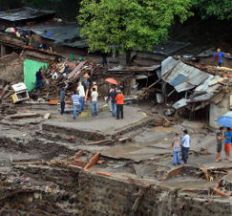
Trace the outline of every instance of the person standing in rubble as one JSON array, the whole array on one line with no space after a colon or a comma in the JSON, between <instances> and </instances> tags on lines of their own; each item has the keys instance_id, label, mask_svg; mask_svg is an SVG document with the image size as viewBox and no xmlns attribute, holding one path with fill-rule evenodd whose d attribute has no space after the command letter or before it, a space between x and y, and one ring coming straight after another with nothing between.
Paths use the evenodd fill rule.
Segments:
<instances>
[{"instance_id":1,"label":"person standing in rubble","mask_svg":"<svg viewBox=\"0 0 232 216\"><path fill-rule=\"evenodd\" d=\"M42 88L44 84L44 77L42 72L42 68L40 68L36 73L36 85L35 83L36 87L36 90L38 90Z\"/></svg>"},{"instance_id":2,"label":"person standing in rubble","mask_svg":"<svg viewBox=\"0 0 232 216\"><path fill-rule=\"evenodd\" d=\"M97 116L98 114L98 93L96 89L97 88L92 88L91 97L91 110L92 116Z\"/></svg>"},{"instance_id":3,"label":"person standing in rubble","mask_svg":"<svg viewBox=\"0 0 232 216\"><path fill-rule=\"evenodd\" d=\"M225 150L226 160L228 160L229 162L230 158L231 144L232 140L232 132L230 128L227 128L227 131L224 132L224 152Z\"/></svg>"},{"instance_id":4,"label":"person standing in rubble","mask_svg":"<svg viewBox=\"0 0 232 216\"><path fill-rule=\"evenodd\" d=\"M90 85L89 77L90 79L90 77L88 73L86 73L83 75L83 79L82 84L84 88L85 92L85 103L87 101L89 93Z\"/></svg>"},{"instance_id":5,"label":"person standing in rubble","mask_svg":"<svg viewBox=\"0 0 232 216\"><path fill-rule=\"evenodd\" d=\"M92 83L91 90L91 92L93 88L95 88L97 92L98 90L98 86L96 81L93 81Z\"/></svg>"},{"instance_id":6,"label":"person standing in rubble","mask_svg":"<svg viewBox=\"0 0 232 216\"><path fill-rule=\"evenodd\" d=\"M221 154L224 138L224 128L222 127L220 127L216 134L217 145L216 154L216 162L222 161L221 160Z\"/></svg>"},{"instance_id":7,"label":"person standing in rubble","mask_svg":"<svg viewBox=\"0 0 232 216\"><path fill-rule=\"evenodd\" d=\"M216 61L218 66L221 67L223 63L223 59L225 54L224 55L224 51L223 53L219 47L216 52L213 53L214 62L215 61Z\"/></svg>"},{"instance_id":8,"label":"person standing in rubble","mask_svg":"<svg viewBox=\"0 0 232 216\"><path fill-rule=\"evenodd\" d=\"M116 106L117 112L116 110L117 116L116 114L117 119L123 119L124 117L124 113L123 109L124 103L124 95L121 90L117 90L117 94L115 98L116 105L117 107Z\"/></svg>"},{"instance_id":9,"label":"person standing in rubble","mask_svg":"<svg viewBox=\"0 0 232 216\"><path fill-rule=\"evenodd\" d=\"M187 161L189 156L189 152L191 141L191 139L188 133L187 129L186 129L184 130L183 131L183 135L181 139L181 147L182 155L182 159L185 165L186 163L187 165Z\"/></svg>"},{"instance_id":10,"label":"person standing in rubble","mask_svg":"<svg viewBox=\"0 0 232 216\"><path fill-rule=\"evenodd\" d=\"M81 112L84 111L85 103L85 98L86 94L85 96L85 91L84 87L81 82L81 80L78 84L77 91L79 92L80 100L80 110Z\"/></svg>"},{"instance_id":11,"label":"person standing in rubble","mask_svg":"<svg viewBox=\"0 0 232 216\"><path fill-rule=\"evenodd\" d=\"M107 53L102 53L102 65L103 67L107 66L108 62L107 61Z\"/></svg>"},{"instance_id":12,"label":"person standing in rubble","mask_svg":"<svg viewBox=\"0 0 232 216\"><path fill-rule=\"evenodd\" d=\"M113 118L114 117L116 117L117 110L116 107L116 103L115 99L117 94L116 89L117 88L113 85L109 91L108 97L107 98L107 102L110 103L110 106Z\"/></svg>"},{"instance_id":13,"label":"person standing in rubble","mask_svg":"<svg viewBox=\"0 0 232 216\"><path fill-rule=\"evenodd\" d=\"M172 162L174 166L182 164L180 162L179 154L180 152L180 146L181 142L179 133L176 133L174 138L173 139L172 143L173 153L173 160Z\"/></svg>"},{"instance_id":14,"label":"person standing in rubble","mask_svg":"<svg viewBox=\"0 0 232 216\"><path fill-rule=\"evenodd\" d=\"M63 115L65 110L65 88L63 85L60 89L60 114Z\"/></svg>"},{"instance_id":15,"label":"person standing in rubble","mask_svg":"<svg viewBox=\"0 0 232 216\"><path fill-rule=\"evenodd\" d=\"M74 91L72 96L71 97L73 106L73 110L72 115L73 120L77 120L76 119L80 111L80 97L78 92L76 91Z\"/></svg>"}]
</instances>

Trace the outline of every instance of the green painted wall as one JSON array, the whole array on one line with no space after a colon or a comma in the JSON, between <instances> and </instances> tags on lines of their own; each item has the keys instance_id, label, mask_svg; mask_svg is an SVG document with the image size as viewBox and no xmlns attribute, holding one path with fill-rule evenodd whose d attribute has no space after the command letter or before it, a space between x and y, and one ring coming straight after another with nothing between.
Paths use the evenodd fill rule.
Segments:
<instances>
[{"instance_id":1,"label":"green painted wall","mask_svg":"<svg viewBox=\"0 0 232 216\"><path fill-rule=\"evenodd\" d=\"M37 61L29 59L25 59L24 62L24 82L27 87L27 88L29 92L35 88L36 76L36 72L42 67L48 67L48 63Z\"/></svg>"}]
</instances>

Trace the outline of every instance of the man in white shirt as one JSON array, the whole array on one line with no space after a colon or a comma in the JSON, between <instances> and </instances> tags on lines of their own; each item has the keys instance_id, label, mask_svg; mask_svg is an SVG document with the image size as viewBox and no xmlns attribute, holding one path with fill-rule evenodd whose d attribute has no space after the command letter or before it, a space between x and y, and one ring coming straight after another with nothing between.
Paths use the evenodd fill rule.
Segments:
<instances>
[{"instance_id":1,"label":"man in white shirt","mask_svg":"<svg viewBox=\"0 0 232 216\"><path fill-rule=\"evenodd\" d=\"M78 84L77 91L79 92L80 100L80 111L82 112L84 110L85 104L85 95L86 97L84 87L80 81Z\"/></svg>"},{"instance_id":2,"label":"man in white shirt","mask_svg":"<svg viewBox=\"0 0 232 216\"><path fill-rule=\"evenodd\" d=\"M92 116L97 116L98 112L97 104L98 102L98 93L96 89L97 88L93 88L92 90L91 97L91 108Z\"/></svg>"},{"instance_id":3,"label":"man in white shirt","mask_svg":"<svg viewBox=\"0 0 232 216\"><path fill-rule=\"evenodd\" d=\"M187 130L186 129L183 131L183 135L181 139L181 143L182 155L182 159L185 164L187 163L189 152L190 145L191 143L191 139L189 135Z\"/></svg>"}]
</instances>

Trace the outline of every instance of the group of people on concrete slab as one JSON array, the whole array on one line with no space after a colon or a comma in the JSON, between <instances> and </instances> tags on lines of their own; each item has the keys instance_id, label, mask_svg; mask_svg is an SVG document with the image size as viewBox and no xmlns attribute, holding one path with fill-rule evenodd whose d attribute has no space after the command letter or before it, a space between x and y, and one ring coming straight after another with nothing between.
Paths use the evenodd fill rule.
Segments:
<instances>
[{"instance_id":1,"label":"group of people on concrete slab","mask_svg":"<svg viewBox=\"0 0 232 216\"><path fill-rule=\"evenodd\" d=\"M108 102L110 106L110 110L112 114L112 116L116 118L117 119L123 119L124 117L124 102L125 98L123 93L122 92L121 88L116 86L117 85L112 85L109 91L109 93L107 98L107 102Z\"/></svg>"},{"instance_id":2,"label":"group of people on concrete slab","mask_svg":"<svg viewBox=\"0 0 232 216\"><path fill-rule=\"evenodd\" d=\"M89 78L89 76L84 76L80 79L83 80L78 82L77 87L73 92L71 96L72 108L72 117L74 121L80 113L84 111L85 107L87 101L90 101L91 113L93 117L97 116L99 111L98 106L98 87L96 82L92 82ZM116 118L117 119L123 119L124 117L124 93L123 95L122 90L119 86L113 85L112 85L106 98L107 103L111 104L110 105L110 110L112 114L112 116ZM65 104L66 90L67 88L64 84L60 89L60 114L63 115L65 111Z\"/></svg>"},{"instance_id":3,"label":"group of people on concrete slab","mask_svg":"<svg viewBox=\"0 0 232 216\"><path fill-rule=\"evenodd\" d=\"M183 162L185 164L187 164L188 159L189 155L189 151L191 143L191 139L190 134L189 136L187 129L183 130L183 134L182 136L178 133L176 133L174 138L173 138L171 146L172 146L173 152L173 158L172 162L174 166L179 165Z\"/></svg>"},{"instance_id":4,"label":"group of people on concrete slab","mask_svg":"<svg viewBox=\"0 0 232 216\"><path fill-rule=\"evenodd\" d=\"M225 159L227 160L230 160L230 156L232 141L232 129L230 128L226 128L220 127L216 134L217 145L216 152L216 161L218 162L222 160L221 155L222 149L224 144Z\"/></svg>"},{"instance_id":5,"label":"group of people on concrete slab","mask_svg":"<svg viewBox=\"0 0 232 216\"><path fill-rule=\"evenodd\" d=\"M91 106L91 112L92 116L97 116L98 114L98 87L96 82L91 82L88 75L84 75L81 81L78 82L77 87L73 92L71 96L72 108L72 116L73 120L76 120L77 116L82 112L84 111L87 100L90 100ZM67 86L63 85L60 90L60 114L63 115L65 111L65 99Z\"/></svg>"}]
</instances>

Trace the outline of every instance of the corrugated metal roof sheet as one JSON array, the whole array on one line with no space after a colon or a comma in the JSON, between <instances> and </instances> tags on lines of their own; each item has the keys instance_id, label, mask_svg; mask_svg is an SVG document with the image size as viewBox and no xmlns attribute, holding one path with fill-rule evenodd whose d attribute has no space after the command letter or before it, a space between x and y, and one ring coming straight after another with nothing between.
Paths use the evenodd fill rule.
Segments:
<instances>
[{"instance_id":1,"label":"corrugated metal roof sheet","mask_svg":"<svg viewBox=\"0 0 232 216\"><path fill-rule=\"evenodd\" d=\"M66 40L70 40L76 37L80 37L80 34L79 29L76 23L69 23L65 24L61 23L45 23L41 24L35 24L37 25L23 27L23 29L32 31L33 32L36 34L41 36L41 37L55 41L57 43L61 42L65 42Z\"/></svg>"},{"instance_id":2,"label":"corrugated metal roof sheet","mask_svg":"<svg viewBox=\"0 0 232 216\"><path fill-rule=\"evenodd\" d=\"M195 92L206 92L209 87L209 84L212 79L214 79L214 76L213 75L209 75L208 79L207 79L200 85L196 87Z\"/></svg>"},{"instance_id":3,"label":"corrugated metal roof sheet","mask_svg":"<svg viewBox=\"0 0 232 216\"><path fill-rule=\"evenodd\" d=\"M158 45L155 46L154 49L153 53L159 54L166 55L166 56L173 55L177 52L190 45L191 44L187 42L173 41L169 41L164 44Z\"/></svg>"},{"instance_id":4,"label":"corrugated metal roof sheet","mask_svg":"<svg viewBox=\"0 0 232 216\"><path fill-rule=\"evenodd\" d=\"M184 82L176 86L175 87L176 91L180 93L181 92L189 90L194 88L195 86L187 82Z\"/></svg>"},{"instance_id":5,"label":"corrugated metal roof sheet","mask_svg":"<svg viewBox=\"0 0 232 216\"><path fill-rule=\"evenodd\" d=\"M173 107L173 108L177 110L186 106L187 106L187 99L183 98L179 100L171 106Z\"/></svg>"},{"instance_id":6,"label":"corrugated metal roof sheet","mask_svg":"<svg viewBox=\"0 0 232 216\"><path fill-rule=\"evenodd\" d=\"M188 101L190 102L199 102L206 101L210 100L213 96L215 94L211 93L208 93L194 97L193 98Z\"/></svg>"},{"instance_id":7,"label":"corrugated metal roof sheet","mask_svg":"<svg viewBox=\"0 0 232 216\"><path fill-rule=\"evenodd\" d=\"M39 10L31 8L26 7L22 8L16 9L4 11L0 11L0 19L12 22L21 21L29 20L46 16L50 15L54 15L55 13L54 11L46 10Z\"/></svg>"},{"instance_id":8,"label":"corrugated metal roof sheet","mask_svg":"<svg viewBox=\"0 0 232 216\"><path fill-rule=\"evenodd\" d=\"M77 24L75 23L58 23L50 22L48 23L38 24L31 26L26 26L22 27L22 29L31 31L40 36L46 39L48 39L54 41L54 43L71 47L86 48L87 44L85 40L80 37L80 30Z\"/></svg>"},{"instance_id":9,"label":"corrugated metal roof sheet","mask_svg":"<svg viewBox=\"0 0 232 216\"><path fill-rule=\"evenodd\" d=\"M161 64L162 67L161 70L162 79L167 82L171 85L179 92L186 91L195 87L199 85L205 81L210 75L194 67L188 65L180 61L177 61L171 57L166 58Z\"/></svg>"},{"instance_id":10,"label":"corrugated metal roof sheet","mask_svg":"<svg viewBox=\"0 0 232 216\"><path fill-rule=\"evenodd\" d=\"M209 78L210 75L204 72L197 69L191 74L190 74L189 78L189 82L193 85L197 86L199 85Z\"/></svg>"},{"instance_id":11,"label":"corrugated metal roof sheet","mask_svg":"<svg viewBox=\"0 0 232 216\"><path fill-rule=\"evenodd\" d=\"M169 82L172 86L176 86L179 85L184 82L188 80L188 78L182 74L177 74L177 75L174 79Z\"/></svg>"},{"instance_id":12,"label":"corrugated metal roof sheet","mask_svg":"<svg viewBox=\"0 0 232 216\"><path fill-rule=\"evenodd\" d=\"M161 66L161 75L162 77L166 74L170 72L178 63L179 61L174 59L173 57L170 57L166 58L166 59L162 61Z\"/></svg>"}]
</instances>

